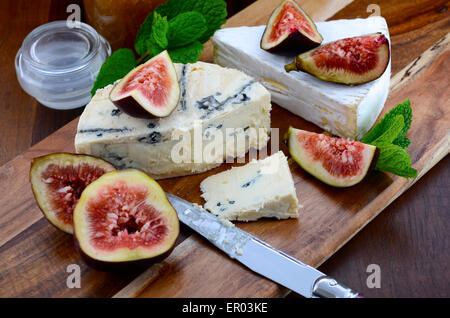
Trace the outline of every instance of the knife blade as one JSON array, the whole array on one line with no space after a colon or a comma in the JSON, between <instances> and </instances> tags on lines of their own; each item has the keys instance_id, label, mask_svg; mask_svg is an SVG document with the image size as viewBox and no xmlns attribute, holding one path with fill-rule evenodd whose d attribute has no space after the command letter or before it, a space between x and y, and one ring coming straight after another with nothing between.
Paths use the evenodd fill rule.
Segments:
<instances>
[{"instance_id":1,"label":"knife blade","mask_svg":"<svg viewBox=\"0 0 450 318\"><path fill-rule=\"evenodd\" d=\"M236 227L229 221L218 217L189 202L170 194L166 195L177 212L180 221L205 238L230 257L240 262L253 271L305 297L312 298L356 298L362 296L316 269L280 251L252 235Z\"/></svg>"}]
</instances>

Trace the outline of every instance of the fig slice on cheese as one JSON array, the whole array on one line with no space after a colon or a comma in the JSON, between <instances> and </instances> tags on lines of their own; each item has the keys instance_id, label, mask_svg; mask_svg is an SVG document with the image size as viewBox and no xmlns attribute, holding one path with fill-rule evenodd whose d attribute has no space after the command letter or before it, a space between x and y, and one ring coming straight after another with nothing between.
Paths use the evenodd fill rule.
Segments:
<instances>
[{"instance_id":1,"label":"fig slice on cheese","mask_svg":"<svg viewBox=\"0 0 450 318\"><path fill-rule=\"evenodd\" d=\"M176 71L174 66L167 51L163 51L143 64L133 69L123 78L117 83L110 93L110 100L121 110L131 116L139 118L150 118L165 117L169 116L178 104L180 97L180 89Z\"/></svg>"},{"instance_id":2,"label":"fig slice on cheese","mask_svg":"<svg viewBox=\"0 0 450 318\"><path fill-rule=\"evenodd\" d=\"M300 52L304 52L321 44L323 39L321 35L318 31L313 21L294 0L286 0L281 3L273 12L268 22L261 40L261 48L268 51L275 52L286 50L295 50L297 54Z\"/></svg>"},{"instance_id":3,"label":"fig slice on cheese","mask_svg":"<svg viewBox=\"0 0 450 318\"><path fill-rule=\"evenodd\" d=\"M306 72L322 80L350 85L356 85L366 83L374 80L380 77L387 68L390 58L389 40L381 33L376 33L342 39L328 43L309 51L299 55L295 58L294 62L285 66L285 71L301 71Z\"/></svg>"}]
</instances>

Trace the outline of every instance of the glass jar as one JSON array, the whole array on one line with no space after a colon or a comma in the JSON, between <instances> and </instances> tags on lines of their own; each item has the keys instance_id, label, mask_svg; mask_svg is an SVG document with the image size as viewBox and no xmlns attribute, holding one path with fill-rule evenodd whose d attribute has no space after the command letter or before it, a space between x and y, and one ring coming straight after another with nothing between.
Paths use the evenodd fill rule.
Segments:
<instances>
[{"instance_id":1,"label":"glass jar","mask_svg":"<svg viewBox=\"0 0 450 318\"><path fill-rule=\"evenodd\" d=\"M86 14L87 22L93 27L103 36L108 40L114 50L124 47L134 48L134 43L137 32L140 26L144 21L147 15L155 9L160 4L167 0L84 0L83 3Z\"/></svg>"},{"instance_id":2,"label":"glass jar","mask_svg":"<svg viewBox=\"0 0 450 318\"><path fill-rule=\"evenodd\" d=\"M16 56L15 63L17 77L20 84L27 93L35 98L43 105L56 109L72 109L86 105L90 100L91 96L90 92L100 69L104 61L111 53L111 48L108 42L87 24L80 22L79 27L69 28L66 21L55 21L38 27L29 34L24 40L21 47Z\"/></svg>"}]
</instances>

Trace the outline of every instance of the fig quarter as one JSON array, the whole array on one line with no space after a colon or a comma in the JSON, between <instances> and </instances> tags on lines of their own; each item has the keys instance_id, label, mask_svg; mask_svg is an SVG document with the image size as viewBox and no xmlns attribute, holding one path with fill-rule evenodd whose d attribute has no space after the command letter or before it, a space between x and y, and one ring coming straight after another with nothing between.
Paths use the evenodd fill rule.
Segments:
<instances>
[{"instance_id":1,"label":"fig quarter","mask_svg":"<svg viewBox=\"0 0 450 318\"><path fill-rule=\"evenodd\" d=\"M384 72L389 64L390 56L389 42L383 34L379 33L365 35L343 39L328 43L304 53L298 55L292 63L285 65L286 72L297 71L301 71L306 72L322 80L327 81L350 85L354 85L363 84L374 80L380 77Z\"/></svg>"},{"instance_id":2,"label":"fig quarter","mask_svg":"<svg viewBox=\"0 0 450 318\"><path fill-rule=\"evenodd\" d=\"M163 51L146 62L132 70L114 86L110 93L110 99L114 105L124 112L133 117L151 119L149 118L165 117L169 116L178 104L180 97L180 88L175 68L167 51Z\"/></svg>"},{"instance_id":3,"label":"fig quarter","mask_svg":"<svg viewBox=\"0 0 450 318\"><path fill-rule=\"evenodd\" d=\"M316 27L313 21L299 5L294 0L285 0L272 12L261 40L260 48L272 52L277 52L289 50L295 50L295 53L304 52L319 45L323 39Z\"/></svg>"}]
</instances>

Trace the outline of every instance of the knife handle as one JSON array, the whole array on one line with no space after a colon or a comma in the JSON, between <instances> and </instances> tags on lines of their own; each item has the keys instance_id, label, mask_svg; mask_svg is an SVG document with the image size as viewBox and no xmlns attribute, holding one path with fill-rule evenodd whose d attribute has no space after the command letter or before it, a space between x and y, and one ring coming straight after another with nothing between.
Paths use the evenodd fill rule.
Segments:
<instances>
[{"instance_id":1,"label":"knife handle","mask_svg":"<svg viewBox=\"0 0 450 318\"><path fill-rule=\"evenodd\" d=\"M313 286L313 290L312 292L315 297L326 298L364 298L364 297L346 286L338 283L335 279L327 276L323 276L316 280Z\"/></svg>"}]
</instances>

